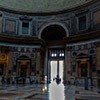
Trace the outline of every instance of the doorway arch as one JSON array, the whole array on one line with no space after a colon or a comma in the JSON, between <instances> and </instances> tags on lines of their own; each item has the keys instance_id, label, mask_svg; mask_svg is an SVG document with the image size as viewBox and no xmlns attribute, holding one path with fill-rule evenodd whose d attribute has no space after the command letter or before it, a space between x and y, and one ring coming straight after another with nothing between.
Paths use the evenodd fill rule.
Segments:
<instances>
[{"instance_id":1,"label":"doorway arch","mask_svg":"<svg viewBox=\"0 0 100 100\"><path fill-rule=\"evenodd\" d=\"M68 37L69 36L67 27L63 24L62 23L58 23L54 22L55 23L50 23L43 26L39 32L39 38L43 38L42 39L47 41L47 40L51 41L49 40L61 40L65 37L67 36Z\"/></svg>"},{"instance_id":2,"label":"doorway arch","mask_svg":"<svg viewBox=\"0 0 100 100\"><path fill-rule=\"evenodd\" d=\"M55 72L55 77L58 75L59 75L60 78L61 76L61 82L63 82L64 76L63 76L65 72L64 71L65 66L64 61L65 53L65 49L64 45L65 47L63 40L64 37L68 36L68 32L67 27L66 28L63 24L59 23L51 23L53 24L44 25L46 26L42 27L41 31L39 35L40 35L40 39L43 39L46 43L47 41L48 47L46 48L45 55L45 60L44 71L45 69L44 73L47 78L47 82L49 83L54 77L52 74L52 72L51 72L54 65L51 63L53 63L57 62L55 69L56 69ZM58 71L58 70L60 67L62 71ZM63 66L61 66L61 63L63 63ZM57 74L59 73L57 72L61 73L61 74ZM56 59L55 60L55 61L52 60Z\"/></svg>"}]
</instances>

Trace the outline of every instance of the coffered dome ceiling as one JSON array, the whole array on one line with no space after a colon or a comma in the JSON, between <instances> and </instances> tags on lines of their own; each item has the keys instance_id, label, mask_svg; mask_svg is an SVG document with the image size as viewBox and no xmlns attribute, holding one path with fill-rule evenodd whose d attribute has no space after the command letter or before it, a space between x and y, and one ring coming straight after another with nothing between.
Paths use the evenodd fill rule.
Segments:
<instances>
[{"instance_id":1,"label":"coffered dome ceiling","mask_svg":"<svg viewBox=\"0 0 100 100\"><path fill-rule=\"evenodd\" d=\"M16 11L26 12L30 13L31 11L31 13L48 12L53 12L65 10L75 7L80 6L88 2L93 1L91 0L0 0L0 8L3 8Z\"/></svg>"}]
</instances>

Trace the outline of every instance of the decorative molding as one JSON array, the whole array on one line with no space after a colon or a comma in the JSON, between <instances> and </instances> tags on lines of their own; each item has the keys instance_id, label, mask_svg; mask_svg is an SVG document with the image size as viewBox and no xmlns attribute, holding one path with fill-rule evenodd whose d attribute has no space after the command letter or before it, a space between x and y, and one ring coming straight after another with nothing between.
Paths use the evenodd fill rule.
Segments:
<instances>
[{"instance_id":1,"label":"decorative molding","mask_svg":"<svg viewBox=\"0 0 100 100\"><path fill-rule=\"evenodd\" d=\"M13 34L17 34L18 28L17 30L18 26L18 20L16 18L12 18L11 16L11 18L6 16L3 16L3 21L2 26L3 24L2 31L2 32L6 34L7 33ZM8 29L10 28L7 29L7 20L9 23L8 24L12 24L12 23L16 24L14 26L12 25L14 28L14 30ZM8 26L9 27L9 25Z\"/></svg>"},{"instance_id":2,"label":"decorative molding","mask_svg":"<svg viewBox=\"0 0 100 100\"><path fill-rule=\"evenodd\" d=\"M26 16L23 16L19 17L19 20L24 21L32 21L32 17L31 19L30 17L25 15Z\"/></svg>"}]
</instances>

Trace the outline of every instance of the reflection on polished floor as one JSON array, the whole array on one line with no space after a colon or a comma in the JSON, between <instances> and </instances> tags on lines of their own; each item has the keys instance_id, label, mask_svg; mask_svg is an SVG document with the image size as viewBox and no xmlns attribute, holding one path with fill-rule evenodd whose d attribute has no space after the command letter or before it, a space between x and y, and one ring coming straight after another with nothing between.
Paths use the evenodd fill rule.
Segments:
<instances>
[{"instance_id":1,"label":"reflection on polished floor","mask_svg":"<svg viewBox=\"0 0 100 100\"><path fill-rule=\"evenodd\" d=\"M65 88L63 84L61 84L57 85L56 82L54 82L50 84L49 87L49 100L65 100Z\"/></svg>"},{"instance_id":2,"label":"reflection on polished floor","mask_svg":"<svg viewBox=\"0 0 100 100\"><path fill-rule=\"evenodd\" d=\"M62 83L58 84L55 81L51 83L47 85L48 84L39 84L27 85L29 84L25 85L20 85L10 86L4 85L6 86L0 86L0 100L100 100L100 93L97 93L99 92L95 89L97 88L93 88L92 92L91 90L84 90L84 88L82 87L77 86L73 85L63 85Z\"/></svg>"},{"instance_id":3,"label":"reflection on polished floor","mask_svg":"<svg viewBox=\"0 0 100 100\"><path fill-rule=\"evenodd\" d=\"M75 88L74 86L70 86L69 88L69 86L65 86L62 84L56 84L56 82L54 82L48 85L41 84L27 85L21 86L23 85L13 86L6 86L0 87L0 100L74 100ZM66 92L67 93L70 93L68 94L67 95L66 97ZM71 95L69 94L71 93Z\"/></svg>"}]
</instances>

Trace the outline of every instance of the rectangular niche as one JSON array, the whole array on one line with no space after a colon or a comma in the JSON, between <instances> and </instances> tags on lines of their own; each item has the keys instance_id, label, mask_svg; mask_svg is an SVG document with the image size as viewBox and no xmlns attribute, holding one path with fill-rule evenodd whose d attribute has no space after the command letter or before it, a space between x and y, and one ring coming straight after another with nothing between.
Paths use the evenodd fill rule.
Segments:
<instances>
[{"instance_id":1,"label":"rectangular niche","mask_svg":"<svg viewBox=\"0 0 100 100\"><path fill-rule=\"evenodd\" d=\"M99 28L100 28L100 11L96 11L95 13L94 11L94 17L93 15L94 19L94 27Z\"/></svg>"},{"instance_id":2,"label":"rectangular niche","mask_svg":"<svg viewBox=\"0 0 100 100\"><path fill-rule=\"evenodd\" d=\"M4 16L3 21L3 25L2 23L3 27L3 32L9 34L17 34L17 27L18 21L15 19L5 18Z\"/></svg>"},{"instance_id":3,"label":"rectangular niche","mask_svg":"<svg viewBox=\"0 0 100 100\"><path fill-rule=\"evenodd\" d=\"M13 20L6 20L5 31L8 32L15 33L16 31L16 22Z\"/></svg>"}]
</instances>

